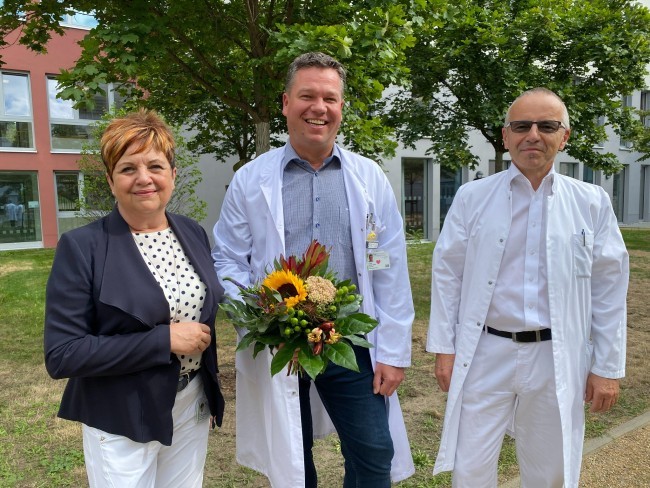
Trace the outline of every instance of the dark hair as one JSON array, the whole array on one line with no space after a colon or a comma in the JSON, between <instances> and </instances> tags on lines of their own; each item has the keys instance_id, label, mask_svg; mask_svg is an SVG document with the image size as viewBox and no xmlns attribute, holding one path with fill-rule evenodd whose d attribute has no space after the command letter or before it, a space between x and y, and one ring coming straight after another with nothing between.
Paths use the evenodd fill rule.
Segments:
<instances>
[{"instance_id":1,"label":"dark hair","mask_svg":"<svg viewBox=\"0 0 650 488\"><path fill-rule=\"evenodd\" d=\"M321 52L309 52L301 55L294 59L287 72L285 83L285 92L289 92L293 84L296 73L302 69L314 67L325 69L334 69L338 74L341 81L342 91L343 93L345 91L346 83L346 71L342 64L332 57Z\"/></svg>"}]
</instances>

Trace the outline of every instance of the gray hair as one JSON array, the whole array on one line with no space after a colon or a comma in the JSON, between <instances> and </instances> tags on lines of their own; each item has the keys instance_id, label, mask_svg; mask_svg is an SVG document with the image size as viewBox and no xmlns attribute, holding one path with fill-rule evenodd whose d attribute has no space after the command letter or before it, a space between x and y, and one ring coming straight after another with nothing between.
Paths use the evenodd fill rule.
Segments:
<instances>
[{"instance_id":1,"label":"gray hair","mask_svg":"<svg viewBox=\"0 0 650 488\"><path fill-rule=\"evenodd\" d=\"M506 126L510 121L510 116L511 110L514 104L520 99L527 96L535 94L544 94L549 95L553 97L561 103L562 109L561 121L564 127L570 128L570 124L568 112L565 104L563 100L554 92L544 87L537 87L526 91L522 93L513 101L508 109L505 119Z\"/></svg>"},{"instance_id":2,"label":"gray hair","mask_svg":"<svg viewBox=\"0 0 650 488\"><path fill-rule=\"evenodd\" d=\"M346 83L346 71L342 64L332 57L321 52L309 52L296 57L291 64L288 69L285 81L285 92L289 92L293 84L297 72L302 69L315 67L325 69L334 69L338 74L341 81L342 93L345 91Z\"/></svg>"}]
</instances>

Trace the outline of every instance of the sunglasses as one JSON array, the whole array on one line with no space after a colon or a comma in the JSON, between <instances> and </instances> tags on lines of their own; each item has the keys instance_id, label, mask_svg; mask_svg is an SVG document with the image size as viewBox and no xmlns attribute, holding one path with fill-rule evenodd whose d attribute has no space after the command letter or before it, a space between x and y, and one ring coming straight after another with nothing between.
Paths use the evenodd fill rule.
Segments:
<instances>
[{"instance_id":1,"label":"sunglasses","mask_svg":"<svg viewBox=\"0 0 650 488\"><path fill-rule=\"evenodd\" d=\"M528 120L519 120L515 121L511 121L505 125L505 128L510 128L513 133L525 133L529 132L534 124L537 125L538 132L549 134L557 132L561 128L567 129L563 125L561 121L549 120L532 121Z\"/></svg>"}]
</instances>

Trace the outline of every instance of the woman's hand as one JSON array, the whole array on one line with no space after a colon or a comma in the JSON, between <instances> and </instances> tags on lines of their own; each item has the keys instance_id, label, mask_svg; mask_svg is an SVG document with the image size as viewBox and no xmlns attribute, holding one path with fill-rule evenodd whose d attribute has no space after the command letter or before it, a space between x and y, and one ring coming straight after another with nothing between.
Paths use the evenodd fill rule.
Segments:
<instances>
[{"instance_id":1,"label":"woman's hand","mask_svg":"<svg viewBox=\"0 0 650 488\"><path fill-rule=\"evenodd\" d=\"M170 338L171 352L177 355L194 355L202 353L210 344L211 340L210 329L207 325L196 322L179 322L170 324Z\"/></svg>"}]
</instances>

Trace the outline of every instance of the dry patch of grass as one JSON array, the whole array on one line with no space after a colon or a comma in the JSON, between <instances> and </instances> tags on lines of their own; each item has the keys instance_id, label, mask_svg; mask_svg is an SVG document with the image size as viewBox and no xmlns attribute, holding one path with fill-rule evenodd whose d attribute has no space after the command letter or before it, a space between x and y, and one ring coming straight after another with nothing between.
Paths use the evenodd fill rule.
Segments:
<instances>
[{"instance_id":1,"label":"dry patch of grass","mask_svg":"<svg viewBox=\"0 0 650 488\"><path fill-rule=\"evenodd\" d=\"M24 271L33 269L33 266L29 263L16 263L10 262L12 263L8 263L0 264L0 277L4 276L17 271Z\"/></svg>"}]
</instances>

